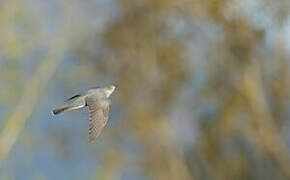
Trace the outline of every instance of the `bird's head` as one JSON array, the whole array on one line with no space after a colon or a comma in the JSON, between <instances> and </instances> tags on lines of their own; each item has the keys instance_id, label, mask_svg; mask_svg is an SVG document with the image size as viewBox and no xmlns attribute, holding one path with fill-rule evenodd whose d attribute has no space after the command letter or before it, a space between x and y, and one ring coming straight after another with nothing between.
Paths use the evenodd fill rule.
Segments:
<instances>
[{"instance_id":1,"label":"bird's head","mask_svg":"<svg viewBox=\"0 0 290 180\"><path fill-rule=\"evenodd\" d=\"M118 86L119 85L109 85L111 86L107 86L105 89L106 95L108 99L110 96L111 96Z\"/></svg>"}]
</instances>

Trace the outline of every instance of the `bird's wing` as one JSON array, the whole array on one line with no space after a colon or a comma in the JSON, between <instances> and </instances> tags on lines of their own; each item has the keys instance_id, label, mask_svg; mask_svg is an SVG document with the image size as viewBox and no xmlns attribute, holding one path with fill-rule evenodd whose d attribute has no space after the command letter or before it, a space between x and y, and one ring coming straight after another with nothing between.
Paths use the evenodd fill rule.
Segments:
<instances>
[{"instance_id":1,"label":"bird's wing","mask_svg":"<svg viewBox=\"0 0 290 180\"><path fill-rule=\"evenodd\" d=\"M71 100L81 96L81 94L76 94L78 95L75 95L71 97L64 101L67 102Z\"/></svg>"},{"instance_id":2,"label":"bird's wing","mask_svg":"<svg viewBox=\"0 0 290 180\"><path fill-rule=\"evenodd\" d=\"M110 107L110 103L101 103L95 98L91 97L87 97L86 101L89 111L89 141L91 142L95 140L98 136L106 124L108 119L109 111Z\"/></svg>"}]
</instances>

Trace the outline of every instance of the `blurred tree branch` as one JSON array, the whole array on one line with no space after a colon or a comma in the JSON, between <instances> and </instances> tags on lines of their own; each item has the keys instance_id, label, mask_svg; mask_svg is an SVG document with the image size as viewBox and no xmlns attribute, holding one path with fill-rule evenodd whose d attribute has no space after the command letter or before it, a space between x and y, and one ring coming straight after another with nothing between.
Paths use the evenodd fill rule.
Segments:
<instances>
[{"instance_id":1,"label":"blurred tree branch","mask_svg":"<svg viewBox=\"0 0 290 180\"><path fill-rule=\"evenodd\" d=\"M70 30L71 19L73 18L73 13L74 3L70 0L68 1L72 3L68 7L63 1L63 8L64 12L67 16L66 22L61 29L59 34L52 39L46 39L46 37L38 37L41 39L37 39L37 42L45 42L48 47L48 55L42 61L33 76L27 82L25 87L21 90L22 94L21 98L18 103L13 110L10 116L7 117L5 121L5 125L1 133L0 138L0 163L8 154L17 140L20 134L24 127L25 123L32 114L33 110L36 105L41 94L45 89L48 82L55 72L58 66L62 59L63 54L66 50L72 38L72 33ZM11 16L17 16L12 13Z\"/></svg>"},{"instance_id":2,"label":"blurred tree branch","mask_svg":"<svg viewBox=\"0 0 290 180\"><path fill-rule=\"evenodd\" d=\"M0 160L2 160L10 151L12 147L16 141L20 133L24 126L25 122L30 116L35 106L40 95L44 90L49 80L54 73L60 61L62 53L65 46L63 38L57 40L54 44L53 42L55 48L50 52L48 57L40 64L37 70L31 79L27 82L26 86L23 90L22 96L15 108L13 113L7 118L5 126L1 133L0 140Z\"/></svg>"}]
</instances>

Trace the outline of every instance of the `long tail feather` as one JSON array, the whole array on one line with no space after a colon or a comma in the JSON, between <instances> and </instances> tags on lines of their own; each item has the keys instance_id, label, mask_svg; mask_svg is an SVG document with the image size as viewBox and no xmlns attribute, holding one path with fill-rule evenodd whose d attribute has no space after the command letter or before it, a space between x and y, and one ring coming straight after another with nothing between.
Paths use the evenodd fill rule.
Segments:
<instances>
[{"instance_id":1,"label":"long tail feather","mask_svg":"<svg viewBox=\"0 0 290 180\"><path fill-rule=\"evenodd\" d=\"M63 112L71 109L73 107L69 106L65 106L67 107L62 107L54 110L52 111L54 115L56 115Z\"/></svg>"},{"instance_id":2,"label":"long tail feather","mask_svg":"<svg viewBox=\"0 0 290 180\"><path fill-rule=\"evenodd\" d=\"M71 104L73 105L69 105L58 108L52 111L53 114L56 115L61 113L64 112L77 109L81 108L85 106L85 104Z\"/></svg>"}]
</instances>

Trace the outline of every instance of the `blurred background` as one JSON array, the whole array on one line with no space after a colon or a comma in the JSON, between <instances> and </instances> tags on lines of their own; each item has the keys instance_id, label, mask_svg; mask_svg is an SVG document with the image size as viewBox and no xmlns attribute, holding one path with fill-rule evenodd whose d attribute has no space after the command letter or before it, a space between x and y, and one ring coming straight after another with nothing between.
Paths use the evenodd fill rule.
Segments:
<instances>
[{"instance_id":1,"label":"blurred background","mask_svg":"<svg viewBox=\"0 0 290 180\"><path fill-rule=\"evenodd\" d=\"M0 1L0 179L42 180L49 179L152 180L201 180L290 179L290 12L290 0L247 0L243 1L231 0L132 0L4 0ZM118 92L114 93L112 106L108 123L95 143L88 143L88 113L86 108L56 116L51 115L52 109L63 104L64 100L91 87L109 85L114 83L119 84Z\"/></svg>"}]
</instances>

